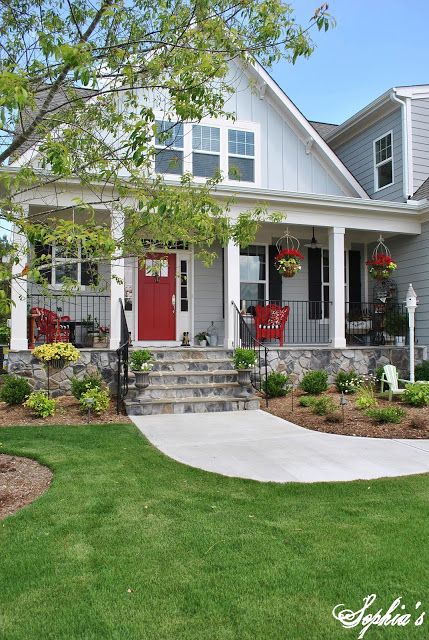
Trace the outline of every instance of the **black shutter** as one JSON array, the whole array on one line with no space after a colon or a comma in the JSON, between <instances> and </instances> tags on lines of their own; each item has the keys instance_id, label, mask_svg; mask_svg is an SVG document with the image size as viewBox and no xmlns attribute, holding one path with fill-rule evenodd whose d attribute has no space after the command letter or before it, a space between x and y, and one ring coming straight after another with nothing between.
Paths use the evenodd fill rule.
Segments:
<instances>
[{"instance_id":1,"label":"black shutter","mask_svg":"<svg viewBox=\"0 0 429 640\"><path fill-rule=\"evenodd\" d=\"M354 250L349 250L349 302L354 303L361 303L361 256L360 251Z\"/></svg>"},{"instance_id":2,"label":"black shutter","mask_svg":"<svg viewBox=\"0 0 429 640\"><path fill-rule=\"evenodd\" d=\"M309 320L321 319L322 315L322 294L321 253L321 249L312 249L308 248L308 284L309 306Z\"/></svg>"},{"instance_id":3,"label":"black shutter","mask_svg":"<svg viewBox=\"0 0 429 640\"><path fill-rule=\"evenodd\" d=\"M43 277L50 285L52 280L52 246L44 244L40 241L36 240L34 244L34 254L37 261L37 267ZM44 268L40 268L42 264L50 265Z\"/></svg>"},{"instance_id":4,"label":"black shutter","mask_svg":"<svg viewBox=\"0 0 429 640\"><path fill-rule=\"evenodd\" d=\"M278 271L275 267L274 259L278 252L277 248L274 244L269 247L269 257L268 274L269 280L268 295L270 302L282 302L282 277Z\"/></svg>"}]
</instances>

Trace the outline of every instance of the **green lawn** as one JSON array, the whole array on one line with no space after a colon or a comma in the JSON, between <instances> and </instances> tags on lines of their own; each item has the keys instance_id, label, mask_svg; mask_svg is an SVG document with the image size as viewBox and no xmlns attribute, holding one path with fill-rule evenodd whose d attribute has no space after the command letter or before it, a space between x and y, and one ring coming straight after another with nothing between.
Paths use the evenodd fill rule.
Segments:
<instances>
[{"instance_id":1,"label":"green lawn","mask_svg":"<svg viewBox=\"0 0 429 640\"><path fill-rule=\"evenodd\" d=\"M55 476L51 489L35 503L0 523L0 639L5 640L111 640L185 640L329 640L358 638L358 630L344 631L330 614L334 605L342 601L356 610L365 594L377 592L381 606L386 607L400 594L410 610L419 599L429 612L428 583L428 476L345 484L291 485L264 484L222 477L189 468L164 457L143 439L132 425L65 427L21 427L0 430L1 451L34 457L52 467ZM428 622L421 627L370 629L364 638L409 639L428 637Z\"/></svg>"}]
</instances>

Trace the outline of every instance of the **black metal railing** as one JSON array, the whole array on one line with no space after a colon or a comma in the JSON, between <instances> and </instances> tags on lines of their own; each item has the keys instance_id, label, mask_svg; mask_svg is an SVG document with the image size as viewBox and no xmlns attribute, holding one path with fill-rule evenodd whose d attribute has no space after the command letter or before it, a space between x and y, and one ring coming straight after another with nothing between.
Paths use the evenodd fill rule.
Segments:
<instances>
[{"instance_id":1,"label":"black metal railing","mask_svg":"<svg viewBox=\"0 0 429 640\"><path fill-rule=\"evenodd\" d=\"M268 351L267 347L257 340L234 302L232 303L234 314L234 348L239 347L254 350L256 357L256 366L252 369L251 378L252 385L255 389L264 394L267 408L268 406L268 396L265 389L265 384L268 374Z\"/></svg>"},{"instance_id":2,"label":"black metal railing","mask_svg":"<svg viewBox=\"0 0 429 640\"><path fill-rule=\"evenodd\" d=\"M69 295L55 293L47 295L39 294L30 294L28 311L29 315L29 334L33 333L31 341L37 344L48 342L61 341L71 342L80 348L91 348L95 346L108 346L110 330L110 296L96 293L86 294L73 294Z\"/></svg>"},{"instance_id":3,"label":"black metal railing","mask_svg":"<svg viewBox=\"0 0 429 640\"><path fill-rule=\"evenodd\" d=\"M254 300L241 300L241 315L243 319L248 325L251 332L256 335L255 327L256 311L257 306L275 305L282 308L289 307L289 315L283 331L283 341L285 346L289 345L316 344L329 344L330 340L330 330L329 317L332 312L332 303L329 301L319 301L273 300Z\"/></svg>"},{"instance_id":4,"label":"black metal railing","mask_svg":"<svg viewBox=\"0 0 429 640\"><path fill-rule=\"evenodd\" d=\"M346 302L345 314L346 322L345 330L347 343L351 345L364 345L379 346L390 344L401 346L405 345L408 341L409 330L408 325L408 318L405 304L386 301L385 303L381 302Z\"/></svg>"},{"instance_id":5,"label":"black metal railing","mask_svg":"<svg viewBox=\"0 0 429 640\"><path fill-rule=\"evenodd\" d=\"M122 300L120 299L119 301L121 313L120 345L116 351L117 357L117 384L116 405L117 415L121 412L124 400L128 393L129 376L128 375L129 371L128 367L129 357L130 335L128 328L125 312Z\"/></svg>"}]
</instances>

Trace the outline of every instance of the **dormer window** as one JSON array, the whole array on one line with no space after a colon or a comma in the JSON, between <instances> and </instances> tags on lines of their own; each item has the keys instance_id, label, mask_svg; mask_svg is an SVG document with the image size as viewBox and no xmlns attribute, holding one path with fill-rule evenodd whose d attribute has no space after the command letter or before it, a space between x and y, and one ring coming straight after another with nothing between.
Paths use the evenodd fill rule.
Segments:
<instances>
[{"instance_id":1,"label":"dormer window","mask_svg":"<svg viewBox=\"0 0 429 640\"><path fill-rule=\"evenodd\" d=\"M393 144L393 136L391 131L383 136L374 141L374 153L375 175L375 192L394 183L393 174L393 154L392 150Z\"/></svg>"},{"instance_id":2,"label":"dormer window","mask_svg":"<svg viewBox=\"0 0 429 640\"><path fill-rule=\"evenodd\" d=\"M254 132L241 130L229 129L228 132L228 176L230 180L235 180L245 182L255 182L255 155Z\"/></svg>"},{"instance_id":3,"label":"dormer window","mask_svg":"<svg viewBox=\"0 0 429 640\"><path fill-rule=\"evenodd\" d=\"M192 172L194 176L206 178L213 178L220 170L220 129L217 127L198 125L194 125L192 129L192 146L193 150L192 157Z\"/></svg>"},{"instance_id":4,"label":"dormer window","mask_svg":"<svg viewBox=\"0 0 429 640\"><path fill-rule=\"evenodd\" d=\"M183 124L165 121L156 120L157 133L155 137L155 145L156 149L155 160L155 171L158 173L178 175L183 175L184 138L183 129Z\"/></svg>"}]
</instances>

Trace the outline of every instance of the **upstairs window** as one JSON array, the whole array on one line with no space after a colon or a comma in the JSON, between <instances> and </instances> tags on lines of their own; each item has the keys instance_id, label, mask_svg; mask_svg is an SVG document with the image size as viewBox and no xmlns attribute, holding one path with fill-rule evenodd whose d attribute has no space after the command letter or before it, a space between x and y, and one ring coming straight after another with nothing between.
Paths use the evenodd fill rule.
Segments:
<instances>
[{"instance_id":1,"label":"upstairs window","mask_svg":"<svg viewBox=\"0 0 429 640\"><path fill-rule=\"evenodd\" d=\"M254 133L249 131L229 129L228 132L228 175L230 180L234 180L246 182L255 182L255 154Z\"/></svg>"},{"instance_id":2,"label":"upstairs window","mask_svg":"<svg viewBox=\"0 0 429 640\"><path fill-rule=\"evenodd\" d=\"M393 184L393 167L392 144L393 140L391 131L389 133L374 141L375 176L375 189L376 191Z\"/></svg>"},{"instance_id":3,"label":"upstairs window","mask_svg":"<svg viewBox=\"0 0 429 640\"><path fill-rule=\"evenodd\" d=\"M206 178L213 178L220 170L220 129L217 127L198 125L194 125L192 129L192 146L193 150L192 157L192 172L194 176Z\"/></svg>"},{"instance_id":4,"label":"upstairs window","mask_svg":"<svg viewBox=\"0 0 429 640\"><path fill-rule=\"evenodd\" d=\"M155 145L156 149L155 162L155 169L156 173L165 174L183 175L183 159L184 153L183 151L184 145L183 124L157 120L156 123L157 133L155 137Z\"/></svg>"}]
</instances>

